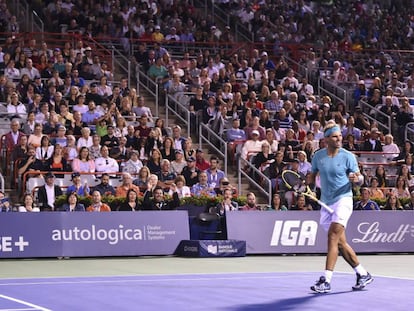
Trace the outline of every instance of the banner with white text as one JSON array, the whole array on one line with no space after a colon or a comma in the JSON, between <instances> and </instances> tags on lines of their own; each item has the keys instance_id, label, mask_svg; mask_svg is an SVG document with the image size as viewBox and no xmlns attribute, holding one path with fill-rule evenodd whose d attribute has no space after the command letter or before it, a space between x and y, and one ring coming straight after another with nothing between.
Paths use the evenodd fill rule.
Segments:
<instances>
[{"instance_id":1,"label":"banner with white text","mask_svg":"<svg viewBox=\"0 0 414 311\"><path fill-rule=\"evenodd\" d=\"M228 239L245 240L247 244L246 254L321 253L326 253L327 234L319 224L319 212L292 211L284 212L242 211L244 212L231 212L226 214ZM346 231L348 243L359 253L408 252L414 252L414 211L355 211L351 217Z\"/></svg>"},{"instance_id":2,"label":"banner with white text","mask_svg":"<svg viewBox=\"0 0 414 311\"><path fill-rule=\"evenodd\" d=\"M187 211L146 211L144 212L120 212L98 213L76 212L72 213L60 212L38 213L2 213L0 220L0 258L7 258L56 257L64 256L73 257L106 256L170 255L174 253L181 240L189 240L189 227Z\"/></svg>"}]
</instances>

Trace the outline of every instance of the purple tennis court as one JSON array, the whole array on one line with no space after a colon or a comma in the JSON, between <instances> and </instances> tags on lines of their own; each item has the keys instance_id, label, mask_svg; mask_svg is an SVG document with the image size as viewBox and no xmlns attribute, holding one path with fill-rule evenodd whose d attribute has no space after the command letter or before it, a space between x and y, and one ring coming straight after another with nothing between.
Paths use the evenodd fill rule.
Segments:
<instances>
[{"instance_id":1,"label":"purple tennis court","mask_svg":"<svg viewBox=\"0 0 414 311\"><path fill-rule=\"evenodd\" d=\"M411 310L414 306L412 295L414 291L414 280L388 277L374 276L375 280L366 290L355 292L351 288L355 281L353 273L336 273L332 292L328 294L315 294L310 292L309 287L317 277L314 272L279 272L277 273L232 273L186 274L87 277L2 279L0 283L0 310L145 310L231 310L235 311L252 310L330 310L334 307L338 310Z\"/></svg>"}]
</instances>

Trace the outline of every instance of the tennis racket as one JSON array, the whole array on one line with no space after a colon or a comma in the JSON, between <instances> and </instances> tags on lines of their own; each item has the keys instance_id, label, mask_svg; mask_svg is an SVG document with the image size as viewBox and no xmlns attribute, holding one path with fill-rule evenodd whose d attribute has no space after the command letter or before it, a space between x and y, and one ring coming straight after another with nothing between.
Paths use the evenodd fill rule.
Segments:
<instances>
[{"instance_id":1,"label":"tennis racket","mask_svg":"<svg viewBox=\"0 0 414 311\"><path fill-rule=\"evenodd\" d=\"M282 179L285 185L290 191L294 191L297 194L301 194L313 200L318 203L321 207L325 208L328 212L332 214L334 211L327 205L318 199L313 193L309 187L305 184L305 180L302 178L300 174L291 170L284 170L282 173Z\"/></svg>"}]
</instances>

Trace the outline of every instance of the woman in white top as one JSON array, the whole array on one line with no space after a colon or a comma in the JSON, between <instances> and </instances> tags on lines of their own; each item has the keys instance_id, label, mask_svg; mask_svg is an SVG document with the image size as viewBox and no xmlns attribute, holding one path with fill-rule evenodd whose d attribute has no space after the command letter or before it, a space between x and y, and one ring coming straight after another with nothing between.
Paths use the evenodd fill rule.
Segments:
<instances>
[{"instance_id":1,"label":"woman in white top","mask_svg":"<svg viewBox=\"0 0 414 311\"><path fill-rule=\"evenodd\" d=\"M18 94L15 92L13 92L10 97L10 100L7 106L7 112L10 114L26 114L26 109L25 105L21 102L19 100Z\"/></svg>"},{"instance_id":2,"label":"woman in white top","mask_svg":"<svg viewBox=\"0 0 414 311\"><path fill-rule=\"evenodd\" d=\"M68 135L67 138L67 145L64 149L64 153L66 160L70 162L71 161L78 157L78 152L76 146L76 140L74 136L72 135Z\"/></svg>"},{"instance_id":3,"label":"woman in white top","mask_svg":"<svg viewBox=\"0 0 414 311\"><path fill-rule=\"evenodd\" d=\"M22 205L18 207L18 211L21 212L40 212L39 208L34 206L34 199L32 195L33 194L25 194L24 197L24 201Z\"/></svg>"},{"instance_id":4,"label":"woman in white top","mask_svg":"<svg viewBox=\"0 0 414 311\"><path fill-rule=\"evenodd\" d=\"M180 199L185 197L189 197L191 196L191 192L189 187L185 185L185 181L186 183L184 176L180 175L178 175L175 179L174 184L175 182L176 187L176 191ZM170 188L169 193L170 196L174 195L173 194L173 192Z\"/></svg>"},{"instance_id":5,"label":"woman in white top","mask_svg":"<svg viewBox=\"0 0 414 311\"><path fill-rule=\"evenodd\" d=\"M46 135L44 135L41 139L41 141L40 146L36 148L36 159L41 161L44 162L50 159L53 154L54 149L54 145L50 145L50 140L48 136Z\"/></svg>"},{"instance_id":6,"label":"woman in white top","mask_svg":"<svg viewBox=\"0 0 414 311\"><path fill-rule=\"evenodd\" d=\"M20 70L16 68L15 67L15 61L12 59L10 59L7 65L7 66L4 70L4 74L7 79L11 81L16 80L20 78Z\"/></svg>"},{"instance_id":7,"label":"woman in white top","mask_svg":"<svg viewBox=\"0 0 414 311\"><path fill-rule=\"evenodd\" d=\"M81 131L81 135L83 135L78 139L77 144L77 148L78 152L82 147L86 147L88 148L92 146L93 144L92 138L90 135L91 130L87 127L83 127Z\"/></svg>"},{"instance_id":8,"label":"woman in white top","mask_svg":"<svg viewBox=\"0 0 414 311\"><path fill-rule=\"evenodd\" d=\"M385 158L390 160L398 156L400 152L400 150L397 144L395 144L393 140L393 136L390 134L386 134L384 137L384 141L383 150Z\"/></svg>"}]
</instances>

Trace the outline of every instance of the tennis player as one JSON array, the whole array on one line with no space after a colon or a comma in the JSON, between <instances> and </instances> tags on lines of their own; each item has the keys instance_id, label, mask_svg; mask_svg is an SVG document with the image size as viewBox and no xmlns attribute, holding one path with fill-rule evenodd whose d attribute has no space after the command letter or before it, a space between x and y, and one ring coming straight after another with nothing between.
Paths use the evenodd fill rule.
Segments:
<instances>
[{"instance_id":1,"label":"tennis player","mask_svg":"<svg viewBox=\"0 0 414 311\"><path fill-rule=\"evenodd\" d=\"M347 224L353 210L353 204L352 183L361 183L362 181L355 155L348 151L342 148L342 137L340 127L334 123L328 123L324 131L324 137L326 144L326 148L321 149L316 152L312 160L312 173L313 179L319 172L321 187L321 201L327 204L333 211L332 215L324 208L321 209L320 223L328 233L328 251L326 259L325 270L324 275L317 281L315 285L311 286L311 290L320 293L325 293L331 290L330 284L337 259L339 251L347 263L353 268L357 275L356 284L353 288L355 290L360 290L373 281L371 276L359 262L357 255L350 245L347 243L345 231Z\"/></svg>"}]
</instances>

